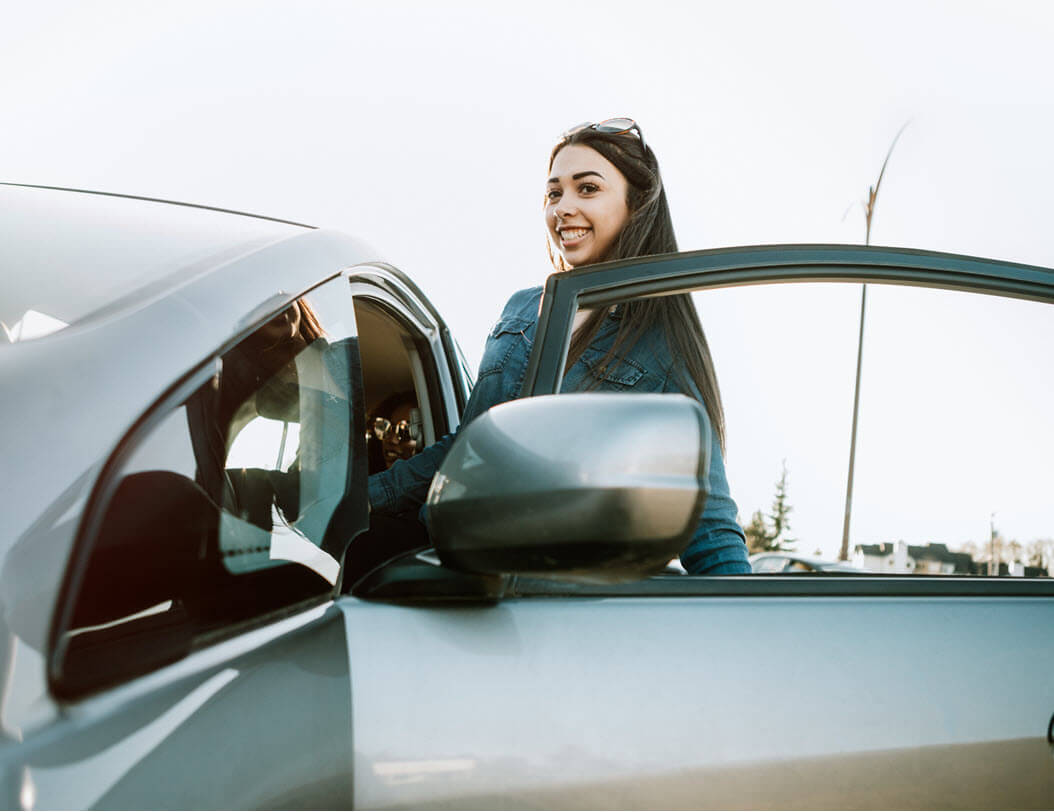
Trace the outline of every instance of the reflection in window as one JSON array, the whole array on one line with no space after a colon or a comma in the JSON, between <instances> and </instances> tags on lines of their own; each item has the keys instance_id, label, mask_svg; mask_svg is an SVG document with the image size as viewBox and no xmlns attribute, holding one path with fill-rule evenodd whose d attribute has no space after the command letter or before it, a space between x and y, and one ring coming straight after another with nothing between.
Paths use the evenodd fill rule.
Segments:
<instances>
[{"instance_id":1,"label":"reflection in window","mask_svg":"<svg viewBox=\"0 0 1054 812\"><path fill-rule=\"evenodd\" d=\"M281 421L257 416L244 426L235 437L227 455L227 466L233 468L270 467L276 470L288 471L295 460L299 441L299 422Z\"/></svg>"},{"instance_id":2,"label":"reflection in window","mask_svg":"<svg viewBox=\"0 0 1054 812\"><path fill-rule=\"evenodd\" d=\"M226 484L218 538L223 564L231 573L251 572L293 561L313 570L332 584L336 581L340 563L320 546L333 511L343 497L347 473L351 418L348 400L348 368L342 347L327 342L312 308L302 299L270 322L224 358L224 373L218 398L226 429L223 453Z\"/></svg>"},{"instance_id":3,"label":"reflection in window","mask_svg":"<svg viewBox=\"0 0 1054 812\"><path fill-rule=\"evenodd\" d=\"M63 637L63 670L83 690L114 680L115 669L124 674L141 673L185 654L196 638L312 597L331 594L340 563L322 546L331 522L345 500L352 449L352 376L357 364L357 347L343 325L344 313L351 311L351 298L342 279L316 290L311 297L335 317L325 321L339 332L323 331L320 314L301 298L222 357L187 400L145 427L129 445L132 451L112 482L77 593L72 618Z\"/></svg>"}]
</instances>

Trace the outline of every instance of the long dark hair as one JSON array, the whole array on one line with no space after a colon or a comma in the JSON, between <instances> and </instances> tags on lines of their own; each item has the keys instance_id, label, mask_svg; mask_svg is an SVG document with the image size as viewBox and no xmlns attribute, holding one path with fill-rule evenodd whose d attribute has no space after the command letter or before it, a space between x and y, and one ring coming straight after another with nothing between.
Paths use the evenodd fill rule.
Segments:
<instances>
[{"instance_id":1,"label":"long dark hair","mask_svg":"<svg viewBox=\"0 0 1054 812\"><path fill-rule=\"evenodd\" d=\"M562 148L574 144L590 147L611 162L628 181L627 200L630 218L601 262L674 252L678 249L664 186L655 155L634 133L611 134L585 128L564 137L552 149L549 168ZM691 394L686 375L698 390L723 452L725 445L725 423L719 388L709 347L696 311L688 293L628 301L620 306L622 315L615 340L603 363L609 363L622 345L631 346L650 330L661 329L672 358L678 359L673 372L680 377L683 390ZM567 363L568 368L575 363L596 337L605 318L605 309L596 309L572 336ZM569 270L570 266L548 245L550 258L557 271Z\"/></svg>"}]
</instances>

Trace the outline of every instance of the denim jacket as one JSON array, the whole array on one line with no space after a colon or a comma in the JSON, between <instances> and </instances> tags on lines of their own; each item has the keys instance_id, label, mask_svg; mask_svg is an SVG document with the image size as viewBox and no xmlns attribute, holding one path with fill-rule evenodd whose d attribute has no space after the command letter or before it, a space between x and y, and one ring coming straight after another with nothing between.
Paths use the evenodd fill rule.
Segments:
<instances>
[{"instance_id":1,"label":"denim jacket","mask_svg":"<svg viewBox=\"0 0 1054 812\"><path fill-rule=\"evenodd\" d=\"M620 316L617 312L608 315L595 340L564 376L563 391L589 390L596 391L683 392L662 336L647 333L628 351L604 365L605 358L617 334ZM542 288L538 287L514 293L488 337L476 382L462 418L463 427L492 406L518 397L535 334ZM681 562L689 574L734 574L750 572L743 532L736 520L737 508L729 493L720 446L713 432L709 478L710 492L697 530L688 547L680 554ZM449 434L411 458L398 461L388 470L369 477L369 497L372 511L394 513L421 507L431 481L456 435ZM695 390L685 393L699 398Z\"/></svg>"}]
</instances>

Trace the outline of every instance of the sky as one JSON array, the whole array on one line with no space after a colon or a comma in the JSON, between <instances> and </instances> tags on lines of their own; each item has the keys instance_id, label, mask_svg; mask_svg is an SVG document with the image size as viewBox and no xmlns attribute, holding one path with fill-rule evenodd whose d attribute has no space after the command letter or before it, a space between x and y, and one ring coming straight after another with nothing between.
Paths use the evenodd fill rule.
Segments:
<instances>
[{"instance_id":1,"label":"sky","mask_svg":"<svg viewBox=\"0 0 1054 812\"><path fill-rule=\"evenodd\" d=\"M415 279L445 316L474 368L488 331L512 291L542 283L549 272L541 214L547 155L558 134L577 122L626 115L636 118L661 162L680 247L686 249L787 242L864 242L863 202L894 134L908 121L884 179L872 233L872 244L917 247L1054 266L1054 241L1047 221L1054 208L1054 55L1054 8L1046 3L639 2L553 3L153 2L0 2L0 179L159 197L242 210L340 229L364 239ZM804 507L818 496L807 451L758 441L749 413L749 384L736 381L743 355L731 337L717 371L729 394L729 477L744 518L768 504L784 457L802 545L830 552L840 536L846 453L837 443L824 452L831 494L818 514ZM992 511L1008 536L1054 536L1054 517L1044 503L1027 523L1001 499L969 500L969 512L950 496L935 498L944 515L970 518L946 538L986 537ZM897 532L861 507L858 541L892 540ZM1023 337L1042 369L1048 337L1042 316L1029 316L1039 332ZM1013 460L1024 483L1050 482L1049 465ZM857 470L863 482L884 478L896 461ZM919 526L910 540L945 538Z\"/></svg>"}]
</instances>

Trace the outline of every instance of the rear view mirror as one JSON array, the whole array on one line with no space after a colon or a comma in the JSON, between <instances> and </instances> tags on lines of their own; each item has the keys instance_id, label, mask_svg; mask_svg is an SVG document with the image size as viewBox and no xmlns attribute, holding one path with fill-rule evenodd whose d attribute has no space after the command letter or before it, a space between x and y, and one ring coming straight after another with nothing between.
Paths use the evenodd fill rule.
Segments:
<instances>
[{"instance_id":1,"label":"rear view mirror","mask_svg":"<svg viewBox=\"0 0 1054 812\"><path fill-rule=\"evenodd\" d=\"M535 397L509 402L490 409L461 432L434 479L425 505L431 534L441 560L447 566L471 572L529 574L589 581L636 580L660 569L686 547L696 528L705 503L711 441L709 420L700 404L684 395L585 393Z\"/></svg>"}]
</instances>

